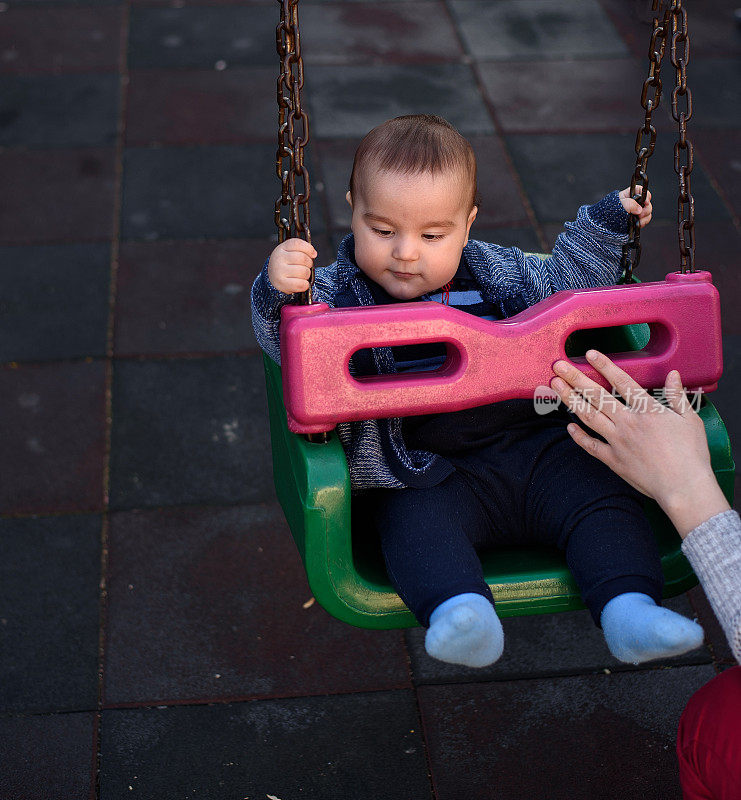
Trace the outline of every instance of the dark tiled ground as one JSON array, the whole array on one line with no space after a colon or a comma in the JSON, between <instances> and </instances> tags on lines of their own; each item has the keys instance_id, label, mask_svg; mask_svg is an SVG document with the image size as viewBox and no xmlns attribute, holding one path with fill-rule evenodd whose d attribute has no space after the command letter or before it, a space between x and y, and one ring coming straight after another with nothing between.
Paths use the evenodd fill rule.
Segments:
<instances>
[{"instance_id":1,"label":"dark tiled ground","mask_svg":"<svg viewBox=\"0 0 741 800\"><path fill-rule=\"evenodd\" d=\"M507 653L491 670L475 671L441 665L424 654L422 630L375 632L345 627L313 602L273 489L260 358L249 324L248 287L274 244L275 3L267 0L127 0L106 2L11 0L0 5L0 414L3 433L0 461L0 753L2 798L307 798L566 799L679 798L673 741L679 713L692 692L733 659L700 589L672 601L672 608L700 617L708 646L681 659L637 669L613 661L585 612L505 620ZM463 0L388 2L301 0L307 104L312 114L312 230L327 261L350 220L344 197L354 146L369 127L395 114L422 111L443 113L472 138L480 163L483 203L474 235L527 249L545 249L577 207L630 180L649 27L642 0ZM707 0L694 18L690 83L695 99L697 263L712 270L722 295L726 374L714 398L735 440L741 435L741 393L739 83L741 32L733 25L734 0ZM643 279L658 279L676 267L675 186L667 105L655 115L661 138L649 169L657 219L644 235Z\"/></svg>"}]
</instances>

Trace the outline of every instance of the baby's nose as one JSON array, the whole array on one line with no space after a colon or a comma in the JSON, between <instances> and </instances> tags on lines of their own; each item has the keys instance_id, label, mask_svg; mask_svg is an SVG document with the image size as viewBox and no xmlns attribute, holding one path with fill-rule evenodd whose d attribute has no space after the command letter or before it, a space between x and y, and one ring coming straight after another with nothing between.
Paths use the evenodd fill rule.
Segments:
<instances>
[{"instance_id":1,"label":"baby's nose","mask_svg":"<svg viewBox=\"0 0 741 800\"><path fill-rule=\"evenodd\" d=\"M395 242L393 256L399 260L406 261L413 261L418 259L419 255L418 249L416 244L411 237L399 237Z\"/></svg>"}]
</instances>

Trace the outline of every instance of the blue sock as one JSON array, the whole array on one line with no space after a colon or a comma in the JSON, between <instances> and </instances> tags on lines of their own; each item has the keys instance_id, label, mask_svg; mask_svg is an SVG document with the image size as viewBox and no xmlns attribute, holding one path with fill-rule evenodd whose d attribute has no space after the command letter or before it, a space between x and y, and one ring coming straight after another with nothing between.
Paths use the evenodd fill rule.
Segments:
<instances>
[{"instance_id":1,"label":"blue sock","mask_svg":"<svg viewBox=\"0 0 741 800\"><path fill-rule=\"evenodd\" d=\"M604 607L601 614L601 623L606 642L612 655L623 662L636 664L654 659L679 655L701 646L704 638L703 630L698 624L681 615L659 606L648 595L632 592L619 595L611 599Z\"/></svg>"},{"instance_id":2,"label":"blue sock","mask_svg":"<svg viewBox=\"0 0 741 800\"><path fill-rule=\"evenodd\" d=\"M430 626L425 637L425 648L429 655L441 661L475 667L482 667L494 663L502 654L504 642L502 626L490 601L481 595L474 593L463 593L450 598L439 605L430 615Z\"/></svg>"}]
</instances>

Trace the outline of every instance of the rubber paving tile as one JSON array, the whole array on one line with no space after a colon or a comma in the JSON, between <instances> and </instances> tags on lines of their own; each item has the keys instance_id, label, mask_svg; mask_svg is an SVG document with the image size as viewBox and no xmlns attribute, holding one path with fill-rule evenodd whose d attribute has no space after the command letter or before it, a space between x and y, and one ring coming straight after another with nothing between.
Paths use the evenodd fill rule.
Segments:
<instances>
[{"instance_id":1,"label":"rubber paving tile","mask_svg":"<svg viewBox=\"0 0 741 800\"><path fill-rule=\"evenodd\" d=\"M74 713L46 716L0 718L0 762L3 766L2 790L4 797L28 800L47 800L51 797L70 798L88 798L93 789L94 767L92 751L94 718L93 713Z\"/></svg>"},{"instance_id":2,"label":"rubber paving tile","mask_svg":"<svg viewBox=\"0 0 741 800\"><path fill-rule=\"evenodd\" d=\"M133 70L129 75L126 132L127 145L167 144L222 144L255 139L277 141L277 115L275 97L276 69L255 67L251 68L231 68L224 70Z\"/></svg>"},{"instance_id":3,"label":"rubber paving tile","mask_svg":"<svg viewBox=\"0 0 741 800\"><path fill-rule=\"evenodd\" d=\"M736 0L707 0L700 6L693 6L690 10L688 19L691 36L692 57L696 62L698 56L722 56L738 58L741 54L741 30L733 12L739 7Z\"/></svg>"},{"instance_id":4,"label":"rubber paving tile","mask_svg":"<svg viewBox=\"0 0 741 800\"><path fill-rule=\"evenodd\" d=\"M203 800L222 800L226 798L305 798L309 800L402 800L432 798L415 700L411 692L376 692L369 694L275 700L239 704L105 711L102 724L101 796L110 799L143 797L197 797Z\"/></svg>"},{"instance_id":5,"label":"rubber paving tile","mask_svg":"<svg viewBox=\"0 0 741 800\"><path fill-rule=\"evenodd\" d=\"M226 352L258 348L251 322L250 293L252 283L276 244L266 239L197 242L190 240L163 242L127 242L122 244L117 275L115 350L118 355Z\"/></svg>"},{"instance_id":6,"label":"rubber paving tile","mask_svg":"<svg viewBox=\"0 0 741 800\"><path fill-rule=\"evenodd\" d=\"M262 361L260 353L244 357L202 358L147 361L117 361L114 369L111 468L111 507L119 509L183 504L263 502L273 500L270 447Z\"/></svg>"},{"instance_id":7,"label":"rubber paving tile","mask_svg":"<svg viewBox=\"0 0 741 800\"><path fill-rule=\"evenodd\" d=\"M549 0L500 0L496 3L483 4L475 0L452 0L449 4L458 23L469 52L479 60L523 60L565 58L601 58L620 57L627 54L627 48L610 21L596 0L577 0L556 6Z\"/></svg>"},{"instance_id":8,"label":"rubber paving tile","mask_svg":"<svg viewBox=\"0 0 741 800\"><path fill-rule=\"evenodd\" d=\"M705 127L738 129L741 125L741 60L737 59L700 58L691 60L687 67L687 84L692 92L693 115L690 124L691 128ZM673 86L673 80L664 77L665 81L669 80L669 86ZM679 108L685 108L680 102Z\"/></svg>"},{"instance_id":9,"label":"rubber paving tile","mask_svg":"<svg viewBox=\"0 0 741 800\"><path fill-rule=\"evenodd\" d=\"M313 601L301 562L279 506L252 505L228 508L189 508L112 514L109 540L108 617L105 675L105 701L107 705L324 694L411 687L402 634L398 631L364 631L333 619Z\"/></svg>"},{"instance_id":10,"label":"rubber paving tile","mask_svg":"<svg viewBox=\"0 0 741 800\"><path fill-rule=\"evenodd\" d=\"M476 221L477 225L483 227L501 227L526 224L530 222L513 170L506 155L502 141L497 137L477 137L468 137L476 155L478 176L477 180L481 202Z\"/></svg>"},{"instance_id":11,"label":"rubber paving tile","mask_svg":"<svg viewBox=\"0 0 741 800\"><path fill-rule=\"evenodd\" d=\"M306 65L323 64L344 64L364 62L403 63L429 63L443 61L458 61L462 54L458 39L442 2L408 2L397 4L383 2L329 3L318 5L307 4L300 9L301 40L302 54Z\"/></svg>"},{"instance_id":12,"label":"rubber paving tile","mask_svg":"<svg viewBox=\"0 0 741 800\"><path fill-rule=\"evenodd\" d=\"M68 5L68 0L19 0L13 5L26 6L42 6L49 5L54 7L59 6L64 7ZM95 0L96 5L103 6L118 5L121 0Z\"/></svg>"},{"instance_id":13,"label":"rubber paving tile","mask_svg":"<svg viewBox=\"0 0 741 800\"><path fill-rule=\"evenodd\" d=\"M710 647L714 660L727 663L735 664L736 662L725 634L701 586L699 585L688 591L688 597L697 617L705 632L706 644Z\"/></svg>"},{"instance_id":14,"label":"rubber paving tile","mask_svg":"<svg viewBox=\"0 0 741 800\"><path fill-rule=\"evenodd\" d=\"M692 693L716 674L712 665L649 671L513 682L419 687L418 693L437 800L520 800L527 797L559 800L681 800L675 752L676 729L680 714Z\"/></svg>"},{"instance_id":15,"label":"rubber paving tile","mask_svg":"<svg viewBox=\"0 0 741 800\"><path fill-rule=\"evenodd\" d=\"M572 220L579 206L597 201L612 189L622 189L629 185L635 162L634 135L601 134L537 135L507 136L507 144L536 214L542 222L562 222L564 217ZM653 220L676 220L678 183L673 168L673 136L668 134L658 139L655 151L649 163L649 183L654 211ZM691 178L692 191L695 199L695 219L713 221L729 219L727 210L699 164L695 163Z\"/></svg>"},{"instance_id":16,"label":"rubber paving tile","mask_svg":"<svg viewBox=\"0 0 741 800\"><path fill-rule=\"evenodd\" d=\"M0 622L3 640L0 662L3 678L0 682L0 711L42 712L92 709L96 707L98 686L98 647L101 519L97 514L0 520Z\"/></svg>"},{"instance_id":17,"label":"rubber paving tile","mask_svg":"<svg viewBox=\"0 0 741 800\"><path fill-rule=\"evenodd\" d=\"M91 71L115 71L119 65L119 41L121 29L121 8L116 6L48 7L20 7L14 4L3 13L0 29L0 73L26 74L44 72Z\"/></svg>"},{"instance_id":18,"label":"rubber paving tile","mask_svg":"<svg viewBox=\"0 0 741 800\"><path fill-rule=\"evenodd\" d=\"M225 5L178 8L136 7L131 12L129 39L129 67L134 68L160 67L177 68L212 67L222 61L228 66L275 65L277 78L277 62L275 30L279 20L278 8L270 15L263 6L256 5Z\"/></svg>"},{"instance_id":19,"label":"rubber paving tile","mask_svg":"<svg viewBox=\"0 0 741 800\"><path fill-rule=\"evenodd\" d=\"M275 175L275 145L267 142L240 146L187 147L169 148L128 148L124 154L124 174L122 220L122 237L126 239L191 238L244 238L269 237L275 233L274 200L280 193L280 184ZM323 228L321 209L316 204L312 209L312 231L321 232ZM312 164L310 156L305 163L312 175Z\"/></svg>"},{"instance_id":20,"label":"rubber paving tile","mask_svg":"<svg viewBox=\"0 0 741 800\"><path fill-rule=\"evenodd\" d=\"M0 146L82 146L113 145L116 139L119 79L117 75L95 74L67 75L60 76L0 76L0 117L4 121L0 131Z\"/></svg>"},{"instance_id":21,"label":"rubber paving tile","mask_svg":"<svg viewBox=\"0 0 741 800\"><path fill-rule=\"evenodd\" d=\"M696 158L700 160L704 168L719 185L726 201L733 210L737 218L741 216L741 154L739 154L739 131L716 130L710 131L700 130L692 134L692 139L695 144Z\"/></svg>"},{"instance_id":22,"label":"rubber paving tile","mask_svg":"<svg viewBox=\"0 0 741 800\"><path fill-rule=\"evenodd\" d=\"M645 65L647 75L648 69L648 60L647 55L652 29L652 16L651 5L643 2L643 0L631 0L627 2L623 0L599 0L600 4L617 31L634 56L640 59L641 66Z\"/></svg>"},{"instance_id":23,"label":"rubber paving tile","mask_svg":"<svg viewBox=\"0 0 741 800\"><path fill-rule=\"evenodd\" d=\"M105 446L105 370L102 361L7 366L0 370L0 418L4 423L3 446L0 456L0 471L4 474L0 485L0 508L3 513L33 513L99 510L103 502L103 477Z\"/></svg>"},{"instance_id":24,"label":"rubber paving tile","mask_svg":"<svg viewBox=\"0 0 741 800\"><path fill-rule=\"evenodd\" d=\"M481 63L479 68L485 91L492 103L498 120L504 131L538 132L573 131L583 133L597 131L635 131L644 120L640 101L645 75L634 59L604 59L600 60L581 60ZM661 106L653 118L653 124L660 130L670 130L674 124L666 107Z\"/></svg>"},{"instance_id":25,"label":"rubber paving tile","mask_svg":"<svg viewBox=\"0 0 741 800\"><path fill-rule=\"evenodd\" d=\"M579 611L509 618L503 619L505 650L499 661L489 667L479 669L444 663L431 658L424 650L424 630L420 628L409 629L406 633L415 684L478 681L508 681L532 678L656 668L661 665L702 664L711 662L711 653L704 647L685 655L637 666L620 662L610 654L600 630L596 628L588 611ZM682 595L664 602L666 607L691 619L695 617L695 613L686 596Z\"/></svg>"},{"instance_id":26,"label":"rubber paving tile","mask_svg":"<svg viewBox=\"0 0 741 800\"><path fill-rule=\"evenodd\" d=\"M733 13L738 7L736 0L705 0L701 5L695 4L683 7L688 11L688 24L691 36L690 89L694 81L691 74L700 57L738 57L741 53L741 34ZM638 0L627 3L623 0L600 0L612 21L634 54L642 59L641 63L648 66L647 54L651 33L651 4ZM667 62L667 73L671 67Z\"/></svg>"},{"instance_id":27,"label":"rubber paving tile","mask_svg":"<svg viewBox=\"0 0 741 800\"><path fill-rule=\"evenodd\" d=\"M173 7L179 8L185 6L213 6L236 5L242 5L246 4L265 7L269 6L272 13L278 15L279 11L276 6L271 5L275 0L183 0L181 5L180 0L178 0L178 5ZM153 6L172 6L172 0L131 0L132 6L143 5L148 7Z\"/></svg>"},{"instance_id":28,"label":"rubber paving tile","mask_svg":"<svg viewBox=\"0 0 741 800\"><path fill-rule=\"evenodd\" d=\"M3 287L2 313L0 317L0 361L40 360L105 355L108 317L108 298L111 246L106 243L0 247L0 283Z\"/></svg>"},{"instance_id":29,"label":"rubber paving tile","mask_svg":"<svg viewBox=\"0 0 741 800\"><path fill-rule=\"evenodd\" d=\"M490 228L478 227L478 222L475 222L470 231L470 238L482 241L495 243L505 247L518 247L526 252L538 252L542 250L536 231L529 227Z\"/></svg>"},{"instance_id":30,"label":"rubber paving tile","mask_svg":"<svg viewBox=\"0 0 741 800\"><path fill-rule=\"evenodd\" d=\"M4 198L0 206L0 244L51 243L61 241L93 241L112 238L113 232L115 175L114 174L114 148L82 148L78 149L40 150L5 150L0 153L0 197Z\"/></svg>"},{"instance_id":31,"label":"rubber paving tile","mask_svg":"<svg viewBox=\"0 0 741 800\"><path fill-rule=\"evenodd\" d=\"M351 216L351 209L345 197L349 187L355 151L360 143L360 139L342 140L323 140L316 137L311 144L319 175L312 182L312 190L314 201L313 209L317 204L317 200L326 204L329 211L329 224L332 229L340 229L343 235L350 232ZM334 260L334 256L326 262ZM325 258L321 252L320 258Z\"/></svg>"},{"instance_id":32,"label":"rubber paving tile","mask_svg":"<svg viewBox=\"0 0 741 800\"><path fill-rule=\"evenodd\" d=\"M314 135L325 138L361 138L373 127L388 119L404 114L423 113L439 114L456 126L463 135L492 134L494 129L469 67L461 64L389 65L344 65L341 70L333 66L317 65L306 71L306 83L309 93L309 107Z\"/></svg>"}]
</instances>

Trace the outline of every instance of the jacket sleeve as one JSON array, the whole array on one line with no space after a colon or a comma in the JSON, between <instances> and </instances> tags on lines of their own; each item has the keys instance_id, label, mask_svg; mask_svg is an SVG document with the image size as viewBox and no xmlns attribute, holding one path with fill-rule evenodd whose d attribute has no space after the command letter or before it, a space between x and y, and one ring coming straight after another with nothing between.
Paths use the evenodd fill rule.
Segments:
<instances>
[{"instance_id":1,"label":"jacket sleeve","mask_svg":"<svg viewBox=\"0 0 741 800\"><path fill-rule=\"evenodd\" d=\"M732 510L711 517L689 533L682 543L682 550L690 562L727 637L735 658L741 661L741 521L737 512Z\"/></svg>"},{"instance_id":2,"label":"jacket sleeve","mask_svg":"<svg viewBox=\"0 0 741 800\"><path fill-rule=\"evenodd\" d=\"M565 223L564 230L558 237L551 256L545 259L522 253L520 264L523 292L527 305L531 305L561 289L603 286L615 284L621 272L620 267L622 245L628 241L628 213L624 210L617 191L613 191L595 205L580 207L576 221Z\"/></svg>"},{"instance_id":3,"label":"jacket sleeve","mask_svg":"<svg viewBox=\"0 0 741 800\"><path fill-rule=\"evenodd\" d=\"M274 287L270 282L268 276L268 259L252 285L251 296L252 322L258 344L267 355L278 364L280 364L280 341L279 330L281 310L285 305L298 302L298 294L285 294ZM334 273L335 265L316 269L312 296L316 302L325 302L333 306L333 286L332 277Z\"/></svg>"},{"instance_id":4,"label":"jacket sleeve","mask_svg":"<svg viewBox=\"0 0 741 800\"><path fill-rule=\"evenodd\" d=\"M262 349L271 359L280 365L280 344L279 333L280 313L283 306L292 302L295 296L281 292L270 283L267 270L268 260L253 283L251 294L252 322L257 341Z\"/></svg>"}]
</instances>

